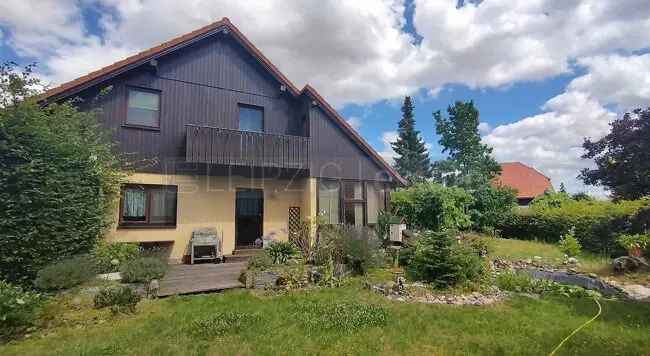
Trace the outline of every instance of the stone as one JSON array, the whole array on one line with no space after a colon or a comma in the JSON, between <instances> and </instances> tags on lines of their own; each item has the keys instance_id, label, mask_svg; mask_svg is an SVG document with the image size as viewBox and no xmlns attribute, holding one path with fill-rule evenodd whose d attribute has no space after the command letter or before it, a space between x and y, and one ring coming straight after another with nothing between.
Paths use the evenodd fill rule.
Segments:
<instances>
[{"instance_id":1,"label":"stone","mask_svg":"<svg viewBox=\"0 0 650 356\"><path fill-rule=\"evenodd\" d=\"M612 263L615 271L619 273L623 273L632 272L636 271L643 267L649 268L650 266L646 260L641 257L627 256L623 256L615 259Z\"/></svg>"},{"instance_id":2,"label":"stone","mask_svg":"<svg viewBox=\"0 0 650 356\"><path fill-rule=\"evenodd\" d=\"M120 272L114 272L112 273L108 273L96 275L98 279L112 281L121 280L121 276Z\"/></svg>"},{"instance_id":3,"label":"stone","mask_svg":"<svg viewBox=\"0 0 650 356\"><path fill-rule=\"evenodd\" d=\"M650 288L640 285L635 284L631 285L626 285L622 286L623 292L631 299L639 301L644 300L650 300Z\"/></svg>"},{"instance_id":4,"label":"stone","mask_svg":"<svg viewBox=\"0 0 650 356\"><path fill-rule=\"evenodd\" d=\"M537 262L538 262L542 261L542 257L540 256L533 256L533 260Z\"/></svg>"},{"instance_id":5,"label":"stone","mask_svg":"<svg viewBox=\"0 0 650 356\"><path fill-rule=\"evenodd\" d=\"M570 257L567 259L567 263L573 265L577 264L578 262L578 260L574 257Z\"/></svg>"}]
</instances>

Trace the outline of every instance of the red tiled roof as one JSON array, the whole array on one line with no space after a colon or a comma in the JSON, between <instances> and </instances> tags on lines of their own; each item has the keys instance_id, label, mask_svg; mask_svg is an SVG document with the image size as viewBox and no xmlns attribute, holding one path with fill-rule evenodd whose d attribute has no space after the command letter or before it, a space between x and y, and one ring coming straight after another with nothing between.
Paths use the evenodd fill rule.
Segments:
<instances>
[{"instance_id":1,"label":"red tiled roof","mask_svg":"<svg viewBox=\"0 0 650 356\"><path fill-rule=\"evenodd\" d=\"M543 194L548 190L554 190L550 179L535 169L520 162L509 162L501 164L502 173L491 182L495 186L505 186L513 188L517 191L517 198L533 198Z\"/></svg>"},{"instance_id":2,"label":"red tiled roof","mask_svg":"<svg viewBox=\"0 0 650 356\"><path fill-rule=\"evenodd\" d=\"M356 142L379 164L385 168L400 184L406 185L407 181L402 177L343 119L333 107L323 99L313 87L306 85L300 92L295 86L269 59L240 32L238 28L231 23L228 18L224 17L219 21L210 24L189 33L180 36L105 67L46 91L41 97L43 100L58 99L67 96L72 95L97 81L109 76L119 74L125 67L142 63L173 50L188 42L210 33L221 28L227 28L242 45L281 83L285 85L295 97L305 93L311 96L334 120Z\"/></svg>"}]
</instances>

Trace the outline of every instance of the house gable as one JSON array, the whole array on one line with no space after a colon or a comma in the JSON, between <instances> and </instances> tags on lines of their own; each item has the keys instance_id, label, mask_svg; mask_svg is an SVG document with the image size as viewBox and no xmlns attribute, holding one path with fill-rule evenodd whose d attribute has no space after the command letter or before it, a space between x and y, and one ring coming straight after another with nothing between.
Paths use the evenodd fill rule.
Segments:
<instances>
[{"instance_id":1,"label":"house gable","mask_svg":"<svg viewBox=\"0 0 650 356\"><path fill-rule=\"evenodd\" d=\"M405 184L404 180L363 140L313 88L307 86L300 92L237 28L225 18L219 21L135 55L53 89L44 94L43 100L56 101L75 95L87 96L98 91L99 87L113 85L114 90L101 102L107 126L117 129L116 139L126 152L138 152L142 159L159 153L164 160L182 161L184 128L188 124L204 125L236 129L237 105L243 103L264 107L265 131L270 133L296 135L310 134L316 144L312 144L312 174L319 175L333 151L338 157L328 166L337 165L346 173L335 173L328 168L324 171L327 177L375 179ZM121 130L126 90L130 86L139 86L160 90L163 94L161 101L161 125L159 132L149 132ZM321 108L315 111L299 103L307 95ZM338 139L331 142L319 139L319 135ZM314 122L304 123L306 117L313 118ZM175 173L167 168L166 173Z\"/></svg>"}]
</instances>

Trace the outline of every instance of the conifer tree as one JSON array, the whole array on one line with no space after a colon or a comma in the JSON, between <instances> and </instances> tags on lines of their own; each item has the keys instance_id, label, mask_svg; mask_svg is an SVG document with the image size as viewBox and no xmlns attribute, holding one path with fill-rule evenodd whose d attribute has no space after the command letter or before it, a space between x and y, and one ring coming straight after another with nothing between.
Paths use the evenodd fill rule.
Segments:
<instances>
[{"instance_id":1,"label":"conifer tree","mask_svg":"<svg viewBox=\"0 0 650 356\"><path fill-rule=\"evenodd\" d=\"M419 133L415 128L415 121L413 111L413 105L410 96L405 96L402 108L402 117L398 125L398 137L396 142L391 143L392 147L397 155L394 166L397 171L404 177L412 183L422 181L432 176L432 169L428 151Z\"/></svg>"}]
</instances>

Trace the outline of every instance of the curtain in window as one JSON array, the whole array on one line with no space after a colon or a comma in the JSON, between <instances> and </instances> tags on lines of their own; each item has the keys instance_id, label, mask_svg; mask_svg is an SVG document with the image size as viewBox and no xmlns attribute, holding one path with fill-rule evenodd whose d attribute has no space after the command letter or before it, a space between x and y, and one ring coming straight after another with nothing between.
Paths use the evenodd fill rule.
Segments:
<instances>
[{"instance_id":1,"label":"curtain in window","mask_svg":"<svg viewBox=\"0 0 650 356\"><path fill-rule=\"evenodd\" d=\"M340 188L338 182L323 180L319 182L319 212L327 224L339 224L339 194Z\"/></svg>"},{"instance_id":2,"label":"curtain in window","mask_svg":"<svg viewBox=\"0 0 650 356\"><path fill-rule=\"evenodd\" d=\"M363 203L355 202L346 202L345 205L345 222L347 225L351 225L359 227L363 226L363 220L364 208Z\"/></svg>"},{"instance_id":3,"label":"curtain in window","mask_svg":"<svg viewBox=\"0 0 650 356\"><path fill-rule=\"evenodd\" d=\"M124 220L135 221L145 220L145 216L146 194L143 189L129 188L124 191L124 197L123 216Z\"/></svg>"}]
</instances>

